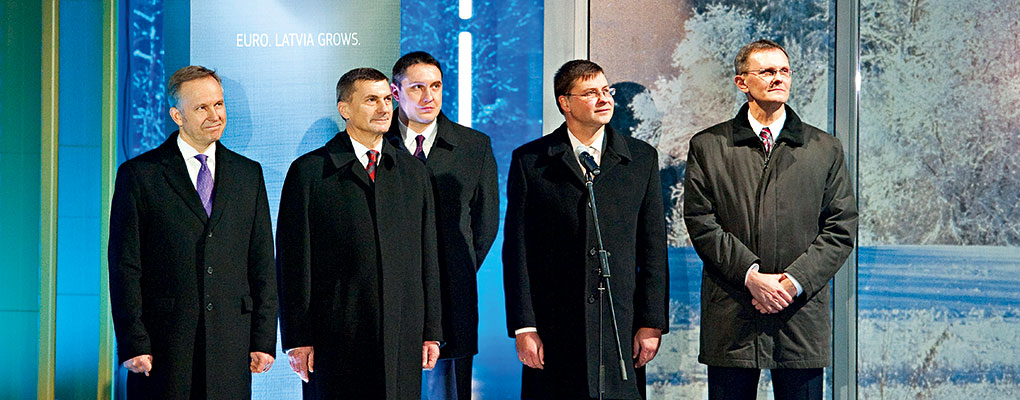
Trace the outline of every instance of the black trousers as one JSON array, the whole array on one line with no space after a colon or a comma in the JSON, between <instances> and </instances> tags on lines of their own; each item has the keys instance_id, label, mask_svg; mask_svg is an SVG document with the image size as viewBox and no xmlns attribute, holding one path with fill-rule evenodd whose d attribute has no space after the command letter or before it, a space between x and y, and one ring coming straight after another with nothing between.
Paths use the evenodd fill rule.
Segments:
<instances>
[{"instance_id":1,"label":"black trousers","mask_svg":"<svg viewBox=\"0 0 1020 400\"><path fill-rule=\"evenodd\" d=\"M756 400L757 388L761 370L752 368L714 367L708 366L709 400ZM824 371L821 367L812 369L770 369L771 373L775 400L819 400L823 398Z\"/></svg>"}]
</instances>

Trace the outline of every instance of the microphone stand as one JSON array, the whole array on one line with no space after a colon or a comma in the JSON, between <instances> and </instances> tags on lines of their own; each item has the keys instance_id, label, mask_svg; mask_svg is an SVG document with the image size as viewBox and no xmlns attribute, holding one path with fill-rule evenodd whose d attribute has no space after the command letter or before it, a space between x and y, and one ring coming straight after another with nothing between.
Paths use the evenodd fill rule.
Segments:
<instances>
[{"instance_id":1,"label":"microphone stand","mask_svg":"<svg viewBox=\"0 0 1020 400\"><path fill-rule=\"evenodd\" d=\"M615 312L610 285L610 267L608 258L610 254L604 248L593 187L593 173L589 171L585 173L587 187L589 195L589 203L591 207L598 247L601 280L598 288L599 294L599 374L598 378L599 392L599 399L601 400L605 392L605 364L603 348L603 326L604 314L603 309L607 298L611 317L614 335L617 346L618 359L620 367L621 377L624 382L628 380L626 365L623 357L619 330Z\"/></svg>"}]
</instances>

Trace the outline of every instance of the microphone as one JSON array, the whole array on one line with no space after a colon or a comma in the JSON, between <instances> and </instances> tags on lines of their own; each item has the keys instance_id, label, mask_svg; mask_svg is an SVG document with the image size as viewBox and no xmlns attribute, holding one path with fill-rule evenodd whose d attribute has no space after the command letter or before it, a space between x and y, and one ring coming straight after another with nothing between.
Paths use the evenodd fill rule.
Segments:
<instances>
[{"instance_id":1,"label":"microphone","mask_svg":"<svg viewBox=\"0 0 1020 400\"><path fill-rule=\"evenodd\" d=\"M599 166L591 154L587 151L587 147L583 146L577 146L574 151L575 155L583 166L585 170L592 175L596 176L600 174L600 168Z\"/></svg>"}]
</instances>

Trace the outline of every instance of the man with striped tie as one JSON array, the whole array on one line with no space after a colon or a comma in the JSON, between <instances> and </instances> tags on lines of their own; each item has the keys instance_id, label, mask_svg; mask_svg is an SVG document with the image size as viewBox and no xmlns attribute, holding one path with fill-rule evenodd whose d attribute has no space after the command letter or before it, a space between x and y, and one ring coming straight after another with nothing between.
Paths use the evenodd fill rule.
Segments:
<instances>
[{"instance_id":1,"label":"man with striped tie","mask_svg":"<svg viewBox=\"0 0 1020 400\"><path fill-rule=\"evenodd\" d=\"M821 399L823 395L823 368L831 364L831 330L828 282L845 261L853 247L857 225L856 204L841 145L837 138L805 123L786 105L793 76L785 49L771 40L759 40L741 48L734 61L734 82L748 100L734 118L696 134L690 141L684 193L684 217L692 244L703 261L701 335L699 361L708 365L709 399L755 399L761 369L770 369L775 399Z\"/></svg>"},{"instance_id":2,"label":"man with striped tie","mask_svg":"<svg viewBox=\"0 0 1020 400\"><path fill-rule=\"evenodd\" d=\"M282 190L277 229L277 260L282 346L287 351L292 369L305 381L305 398L362 398L417 399L420 393L421 369L435 366L442 332L433 195L426 168L413 156L383 141L383 134L389 129L393 110L389 81L380 71L370 68L356 68L342 75L336 86L336 105L347 127L322 147L298 158L291 165Z\"/></svg>"}]
</instances>

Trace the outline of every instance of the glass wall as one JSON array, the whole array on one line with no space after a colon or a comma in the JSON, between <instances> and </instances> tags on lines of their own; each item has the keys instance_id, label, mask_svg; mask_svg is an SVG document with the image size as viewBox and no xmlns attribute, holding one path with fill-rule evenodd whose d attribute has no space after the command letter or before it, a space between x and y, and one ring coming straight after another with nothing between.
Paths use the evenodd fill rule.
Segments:
<instances>
[{"instance_id":1,"label":"glass wall","mask_svg":"<svg viewBox=\"0 0 1020 400\"><path fill-rule=\"evenodd\" d=\"M859 248L858 392L861 399L903 398L928 399L1013 398L1020 396L1020 348L1016 345L1020 330L1020 275L1016 274L1020 241L1020 160L1014 152L1020 142L1020 84L1020 56L1017 52L1020 12L1013 1L995 0L957 4L924 1L874 0L861 2L860 30L861 62L859 169L861 218Z\"/></svg>"},{"instance_id":2,"label":"glass wall","mask_svg":"<svg viewBox=\"0 0 1020 400\"><path fill-rule=\"evenodd\" d=\"M697 132L733 117L746 99L733 83L733 60L740 47L754 40L767 37L782 44L788 51L794 75L789 105L807 123L831 132L834 121L833 102L835 51L835 1L798 0L794 1L768 1L642 0L635 4L591 1L590 40L590 58L603 66L611 83L617 90L617 106L612 125L618 131L646 141L658 148L668 231L670 275L670 333L664 336L658 357L648 366L649 397L662 399L701 398L707 393L706 367L697 362L700 326L701 261L691 246L682 217L683 185L689 139ZM758 398L767 398L772 390L768 373L760 381ZM831 393L831 378L827 377L827 392Z\"/></svg>"}]
</instances>

